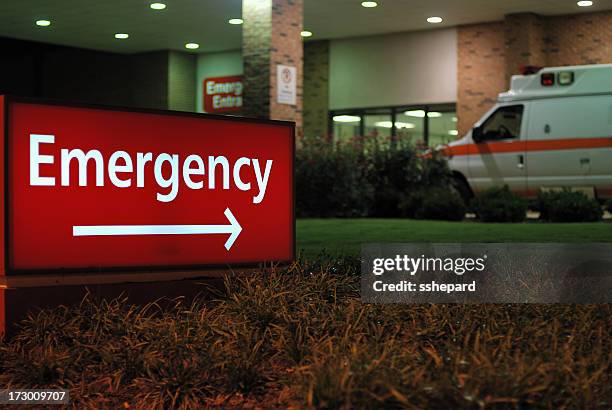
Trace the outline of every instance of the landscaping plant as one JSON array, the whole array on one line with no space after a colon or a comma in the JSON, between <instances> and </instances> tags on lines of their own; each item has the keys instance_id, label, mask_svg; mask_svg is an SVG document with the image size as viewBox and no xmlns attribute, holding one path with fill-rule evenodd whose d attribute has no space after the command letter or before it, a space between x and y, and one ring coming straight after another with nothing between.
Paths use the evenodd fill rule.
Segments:
<instances>
[{"instance_id":1,"label":"landscaping plant","mask_svg":"<svg viewBox=\"0 0 612 410\"><path fill-rule=\"evenodd\" d=\"M492 187L481 192L474 198L472 206L478 217L483 222L521 222L526 219L527 205L527 201L522 198L510 190L507 185L502 187Z\"/></svg>"},{"instance_id":2,"label":"landscaping plant","mask_svg":"<svg viewBox=\"0 0 612 410\"><path fill-rule=\"evenodd\" d=\"M374 196L374 187L368 183L366 177L370 163L363 151L354 146L346 144L332 144L317 140L305 142L303 147L297 151L295 168L296 204L296 213L298 217L364 217L369 213Z\"/></svg>"},{"instance_id":3,"label":"landscaping plant","mask_svg":"<svg viewBox=\"0 0 612 410\"><path fill-rule=\"evenodd\" d=\"M359 258L343 260L298 261L287 268L266 270L241 276L229 276L214 300L198 298L192 302L178 300L166 307L159 303L136 308L123 299L106 302L87 297L79 306L46 310L31 315L12 339L0 344L0 384L6 388L70 388L71 408L84 409L317 408L335 409L390 408L428 409L527 408L533 409L572 408L609 409L612 395L612 305L387 305L363 304L359 299Z\"/></svg>"},{"instance_id":4,"label":"landscaping plant","mask_svg":"<svg viewBox=\"0 0 612 410\"><path fill-rule=\"evenodd\" d=\"M466 209L465 203L459 194L454 190L443 187L433 187L433 188L417 191L412 194L405 197L404 201L400 203L400 209L403 216L418 219L443 220L452 221L461 221L465 217Z\"/></svg>"},{"instance_id":5,"label":"landscaping plant","mask_svg":"<svg viewBox=\"0 0 612 410\"><path fill-rule=\"evenodd\" d=\"M612 198L611 198L607 200L605 204L605 207L608 212L612 214Z\"/></svg>"},{"instance_id":6,"label":"landscaping plant","mask_svg":"<svg viewBox=\"0 0 612 410\"><path fill-rule=\"evenodd\" d=\"M601 206L596 199L588 198L584 193L577 191L571 191L567 189L556 191L539 191L537 201L537 207L540 212L540 219L552 222L594 222L602 219L603 213Z\"/></svg>"},{"instance_id":7,"label":"landscaping plant","mask_svg":"<svg viewBox=\"0 0 612 410\"><path fill-rule=\"evenodd\" d=\"M378 138L360 137L346 142L334 143L322 141L305 140L296 154L296 212L299 217L395 217L402 216L415 217L415 212L407 210L421 206L421 195L428 196L428 190L435 190L431 195L439 197L441 190L451 190L452 176L444 158L435 152L425 155L418 153L412 145L400 139L393 144L382 144ZM446 215L430 213L430 217L441 215L443 219L449 219ZM451 219L456 219L456 211ZM409 201L418 201L412 205Z\"/></svg>"}]
</instances>

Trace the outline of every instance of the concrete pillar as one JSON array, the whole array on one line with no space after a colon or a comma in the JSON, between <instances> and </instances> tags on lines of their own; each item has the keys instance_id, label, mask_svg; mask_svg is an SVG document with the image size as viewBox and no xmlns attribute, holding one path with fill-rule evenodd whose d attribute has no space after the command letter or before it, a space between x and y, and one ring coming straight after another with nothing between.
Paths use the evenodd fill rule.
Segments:
<instances>
[{"instance_id":1,"label":"concrete pillar","mask_svg":"<svg viewBox=\"0 0 612 410\"><path fill-rule=\"evenodd\" d=\"M195 111L196 97L196 54L165 50L160 51L136 54L129 56L131 72L129 86L131 93L131 103L122 105L131 105L138 107L187 111Z\"/></svg>"},{"instance_id":2,"label":"concrete pillar","mask_svg":"<svg viewBox=\"0 0 612 410\"><path fill-rule=\"evenodd\" d=\"M295 121L300 136L302 127L303 50L302 39L300 35L303 25L303 0L243 0L242 5L243 21L243 57L245 84L244 99L244 114L248 116L284 120ZM296 79L297 83L295 104L280 103L277 98L277 65L284 65L296 68Z\"/></svg>"},{"instance_id":3,"label":"concrete pillar","mask_svg":"<svg viewBox=\"0 0 612 410\"><path fill-rule=\"evenodd\" d=\"M506 77L508 86L512 75L520 74L521 67L530 66L537 66L542 67L546 66L546 58L545 31L544 22L541 16L531 13L520 13L507 15L504 22L505 26L506 60Z\"/></svg>"},{"instance_id":4,"label":"concrete pillar","mask_svg":"<svg viewBox=\"0 0 612 410\"><path fill-rule=\"evenodd\" d=\"M197 57L195 54L175 51L170 51L168 61L168 109L172 110L187 111L196 111L196 75Z\"/></svg>"}]
</instances>

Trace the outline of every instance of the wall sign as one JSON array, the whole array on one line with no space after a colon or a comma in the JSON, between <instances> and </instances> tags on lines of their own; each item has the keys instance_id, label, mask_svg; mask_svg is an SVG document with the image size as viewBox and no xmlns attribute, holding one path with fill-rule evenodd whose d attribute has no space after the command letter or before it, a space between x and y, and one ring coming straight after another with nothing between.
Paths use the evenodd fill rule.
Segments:
<instances>
[{"instance_id":1,"label":"wall sign","mask_svg":"<svg viewBox=\"0 0 612 410\"><path fill-rule=\"evenodd\" d=\"M277 65L277 102L281 104L296 105L297 83L297 71L295 67L282 65Z\"/></svg>"},{"instance_id":2,"label":"wall sign","mask_svg":"<svg viewBox=\"0 0 612 410\"><path fill-rule=\"evenodd\" d=\"M293 161L294 151L294 127L292 123L159 111L120 111L108 108L62 105L0 96L4 125L5 150L0 156L5 163L0 169L7 171L6 178L0 178L4 229L0 230L4 244L2 269L8 274L30 271L69 269L77 270L119 268L199 267L212 265L249 264L266 261L288 261L294 258Z\"/></svg>"},{"instance_id":3,"label":"wall sign","mask_svg":"<svg viewBox=\"0 0 612 410\"><path fill-rule=\"evenodd\" d=\"M243 76L228 76L224 77L214 77L205 79L203 83L203 99L204 111L208 113L215 113L236 112L241 110L243 105Z\"/></svg>"}]
</instances>

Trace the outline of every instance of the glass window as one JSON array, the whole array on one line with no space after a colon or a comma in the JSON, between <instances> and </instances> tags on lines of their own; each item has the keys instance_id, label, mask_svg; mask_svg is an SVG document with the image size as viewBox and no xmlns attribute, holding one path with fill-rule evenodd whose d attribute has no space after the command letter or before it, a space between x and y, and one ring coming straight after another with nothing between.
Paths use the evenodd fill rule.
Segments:
<instances>
[{"instance_id":1,"label":"glass window","mask_svg":"<svg viewBox=\"0 0 612 410\"><path fill-rule=\"evenodd\" d=\"M333 125L333 136L336 141L341 141L343 142L351 140L353 137L358 136L360 132L361 118L359 115L335 115L332 117Z\"/></svg>"},{"instance_id":2,"label":"glass window","mask_svg":"<svg viewBox=\"0 0 612 410\"><path fill-rule=\"evenodd\" d=\"M345 141L357 136L374 137L379 137L381 144L389 142L393 144L398 141L423 148L447 144L458 138L457 125L457 118L454 104L440 104L429 106L415 106L369 109L358 109L350 111L335 112L331 113L333 127L332 131L335 141Z\"/></svg>"},{"instance_id":3,"label":"glass window","mask_svg":"<svg viewBox=\"0 0 612 410\"><path fill-rule=\"evenodd\" d=\"M399 140L415 145L423 145L425 140L424 131L424 125L425 111L418 109L403 109L397 111L396 118L396 134Z\"/></svg>"},{"instance_id":4,"label":"glass window","mask_svg":"<svg viewBox=\"0 0 612 410\"><path fill-rule=\"evenodd\" d=\"M456 112L446 112L430 111L428 112L429 130L429 135L428 142L430 147L436 147L440 145L444 145L457 139L458 137Z\"/></svg>"},{"instance_id":5,"label":"glass window","mask_svg":"<svg viewBox=\"0 0 612 410\"><path fill-rule=\"evenodd\" d=\"M499 107L482 125L482 140L499 140L517 138L520 136L523 110L523 105L516 105L512 106Z\"/></svg>"},{"instance_id":6,"label":"glass window","mask_svg":"<svg viewBox=\"0 0 612 410\"><path fill-rule=\"evenodd\" d=\"M365 114L364 119L364 128L365 136L372 137L379 137L389 139L392 134L392 119L391 114L389 109L388 113Z\"/></svg>"}]
</instances>

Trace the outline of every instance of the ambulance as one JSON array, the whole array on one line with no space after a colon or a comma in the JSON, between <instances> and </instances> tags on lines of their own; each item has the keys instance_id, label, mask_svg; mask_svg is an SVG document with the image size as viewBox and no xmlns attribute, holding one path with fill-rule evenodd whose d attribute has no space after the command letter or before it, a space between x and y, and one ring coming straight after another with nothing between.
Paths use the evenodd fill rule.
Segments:
<instances>
[{"instance_id":1,"label":"ambulance","mask_svg":"<svg viewBox=\"0 0 612 410\"><path fill-rule=\"evenodd\" d=\"M512 190L528 198L536 197L538 191L565 188L583 191L588 195L603 200L612 197L612 64L545 68L532 75L517 75L512 77L510 90L500 94L494 107L487 112L464 137L441 148L448 157L450 166L455 177L455 186L465 199L489 187L507 185Z\"/></svg>"}]
</instances>

